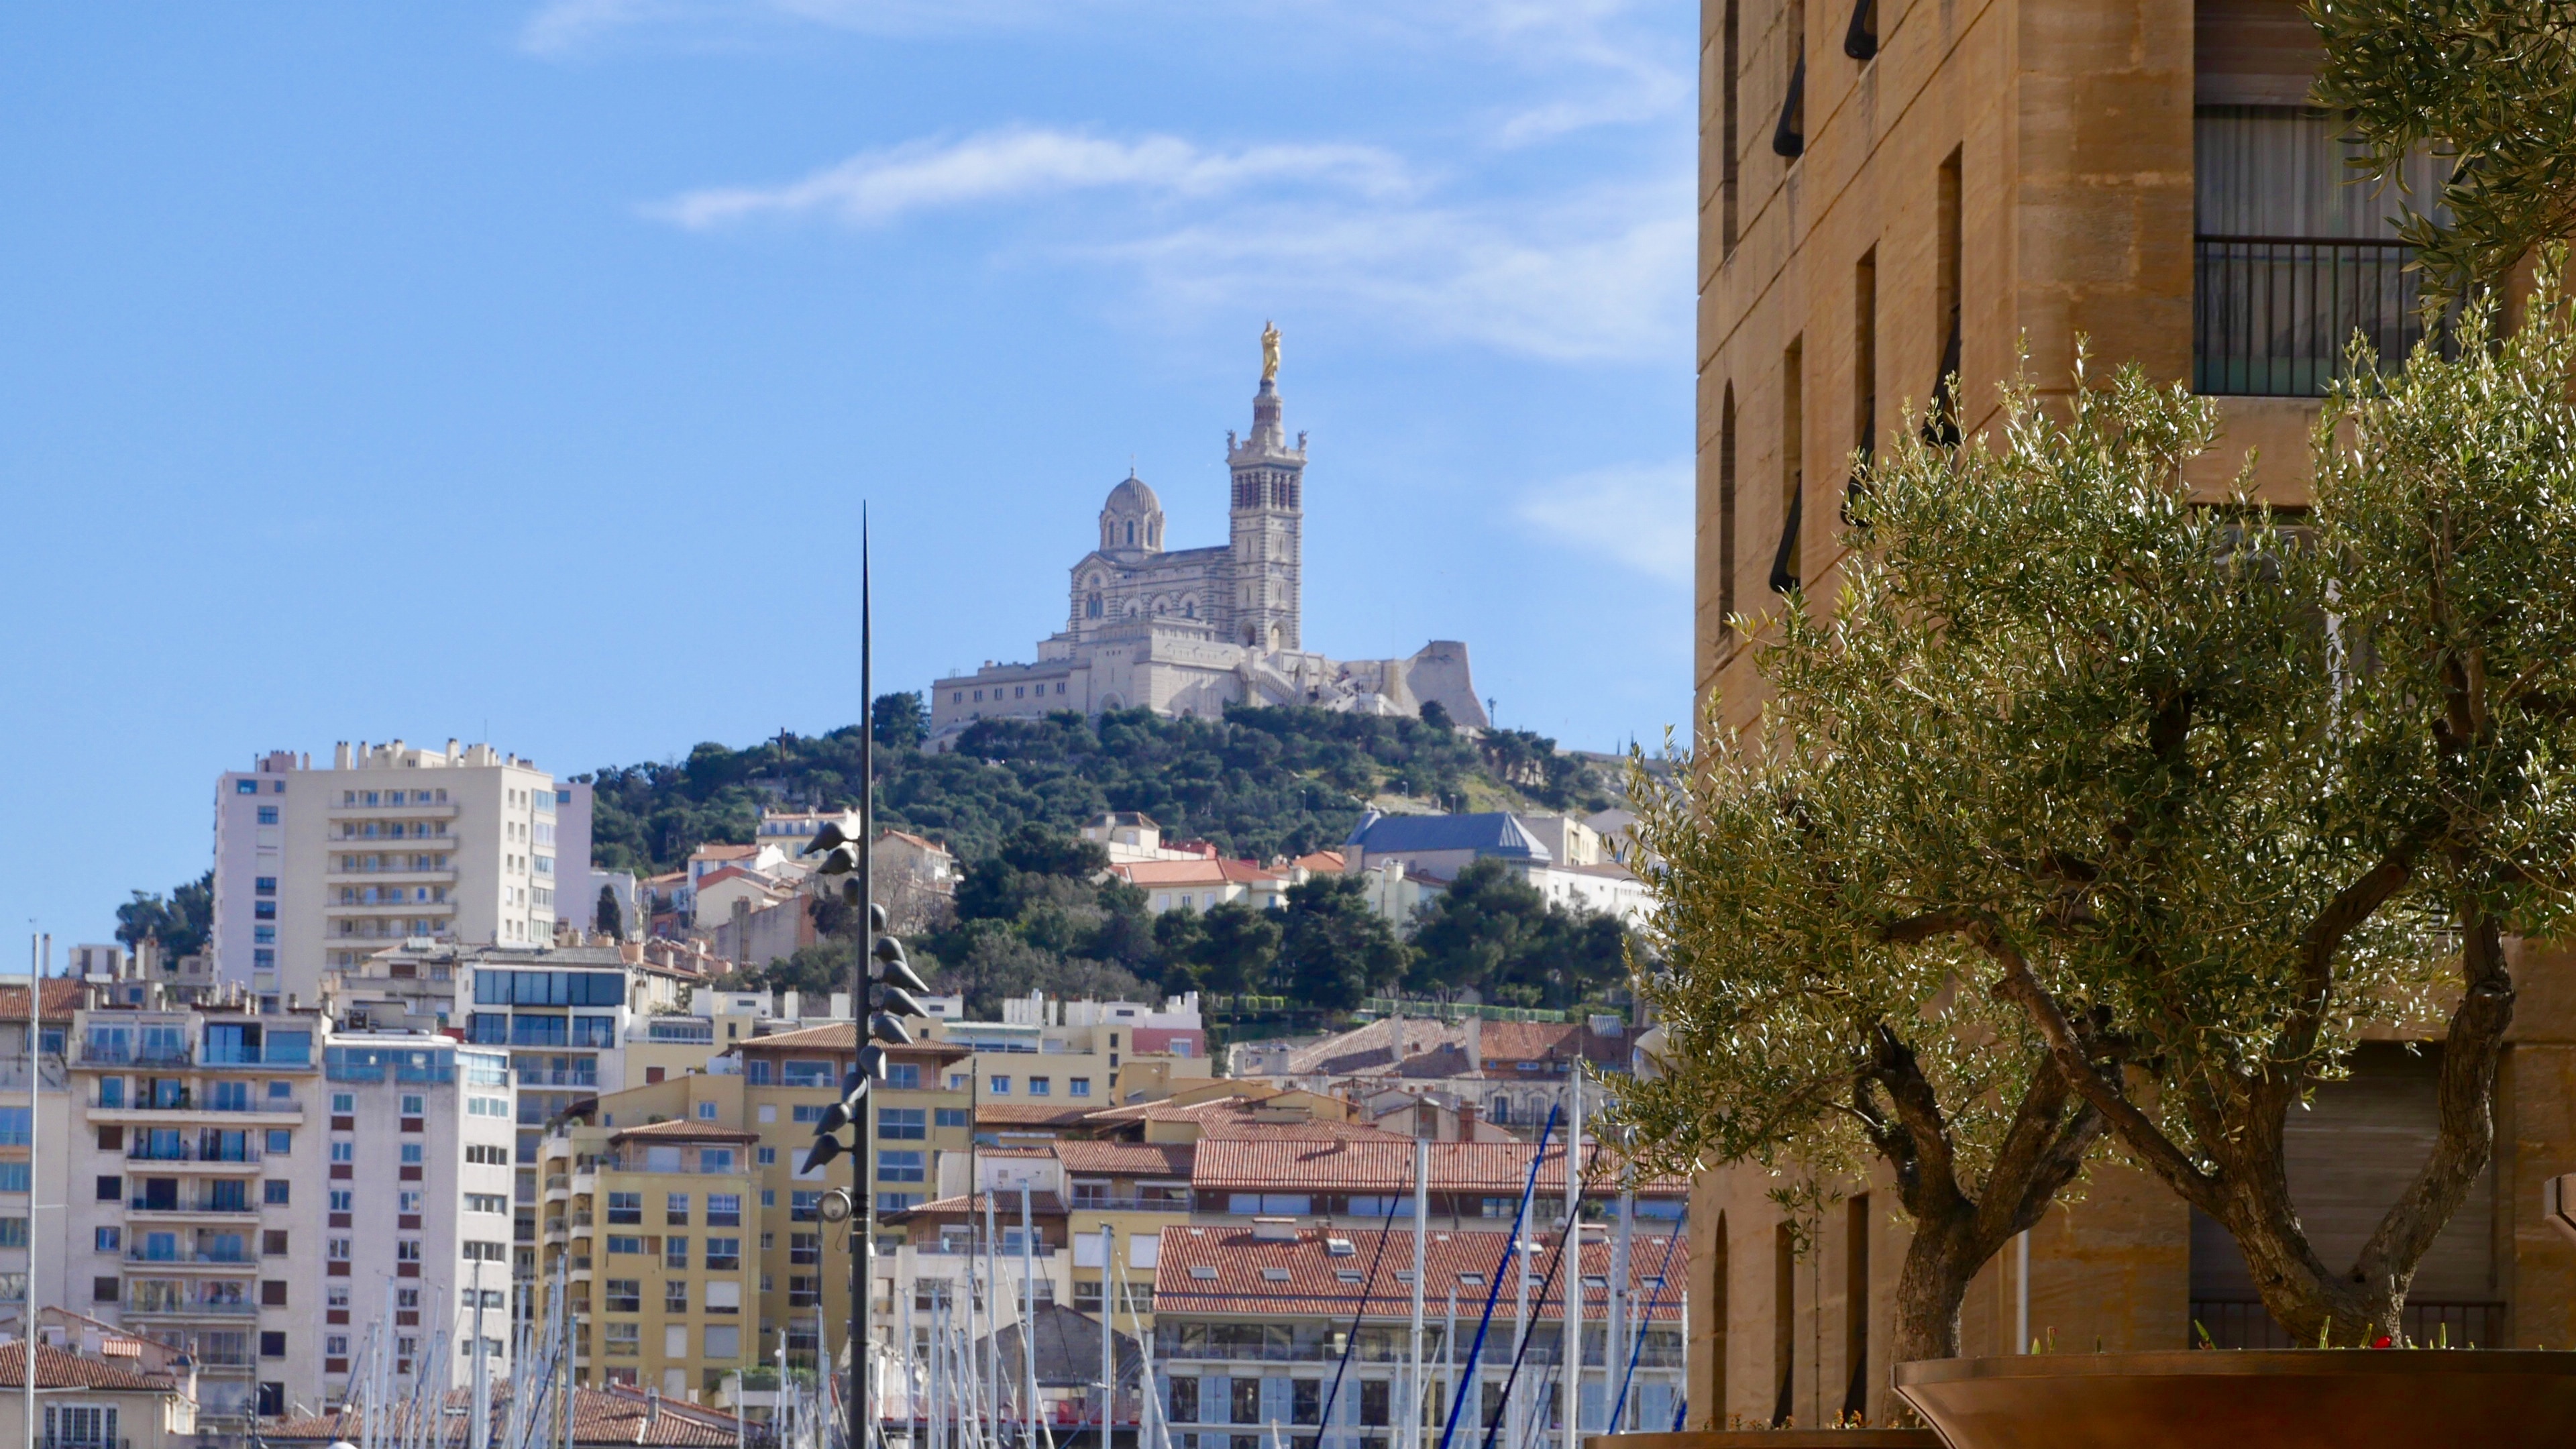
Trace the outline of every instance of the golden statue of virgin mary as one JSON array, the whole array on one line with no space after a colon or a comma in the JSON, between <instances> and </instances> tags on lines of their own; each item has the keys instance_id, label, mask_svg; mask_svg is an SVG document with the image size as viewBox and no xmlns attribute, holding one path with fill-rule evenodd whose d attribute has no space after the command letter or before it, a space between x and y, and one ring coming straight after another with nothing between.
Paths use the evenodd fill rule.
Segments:
<instances>
[{"instance_id":1,"label":"golden statue of virgin mary","mask_svg":"<svg viewBox=\"0 0 2576 1449\"><path fill-rule=\"evenodd\" d=\"M1262 381L1275 382L1279 370L1281 335L1273 323L1265 322L1265 329L1261 338L1263 359L1262 366Z\"/></svg>"}]
</instances>

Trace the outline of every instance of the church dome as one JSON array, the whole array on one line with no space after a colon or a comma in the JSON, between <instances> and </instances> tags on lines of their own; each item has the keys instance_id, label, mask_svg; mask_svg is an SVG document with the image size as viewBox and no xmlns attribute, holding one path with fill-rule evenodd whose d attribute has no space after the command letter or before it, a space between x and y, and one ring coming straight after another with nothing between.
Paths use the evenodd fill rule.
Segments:
<instances>
[{"instance_id":1,"label":"church dome","mask_svg":"<svg viewBox=\"0 0 2576 1449\"><path fill-rule=\"evenodd\" d=\"M1140 517L1162 513L1158 497L1146 483L1132 472L1129 476L1114 487L1108 496L1103 512L1124 517Z\"/></svg>"},{"instance_id":2,"label":"church dome","mask_svg":"<svg viewBox=\"0 0 2576 1449\"><path fill-rule=\"evenodd\" d=\"M1100 514L1101 546L1104 551L1134 551L1157 552L1162 548L1163 511L1155 492L1132 472L1112 489Z\"/></svg>"}]
</instances>

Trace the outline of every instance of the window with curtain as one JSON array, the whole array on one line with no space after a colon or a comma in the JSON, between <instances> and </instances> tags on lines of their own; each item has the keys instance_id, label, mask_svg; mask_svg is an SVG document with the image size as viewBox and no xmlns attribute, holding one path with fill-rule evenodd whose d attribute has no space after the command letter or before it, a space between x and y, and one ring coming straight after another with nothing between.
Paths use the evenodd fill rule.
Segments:
<instances>
[{"instance_id":1,"label":"window with curtain","mask_svg":"<svg viewBox=\"0 0 2576 1449\"><path fill-rule=\"evenodd\" d=\"M2348 160L2361 154L2360 147L2342 139L2343 123L2330 113L2302 108L2212 104L2195 110L2196 231L2203 236L2392 240L2401 199L2439 217L2435 202L2448 170L2448 159L2418 154L2403 169L2404 187L2358 179Z\"/></svg>"}]
</instances>

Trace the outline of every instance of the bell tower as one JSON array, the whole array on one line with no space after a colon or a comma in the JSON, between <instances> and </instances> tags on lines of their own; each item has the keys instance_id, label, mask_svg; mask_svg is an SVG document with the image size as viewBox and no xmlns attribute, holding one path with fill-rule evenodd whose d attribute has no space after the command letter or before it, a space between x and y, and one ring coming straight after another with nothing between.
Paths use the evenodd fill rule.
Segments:
<instances>
[{"instance_id":1,"label":"bell tower","mask_svg":"<svg viewBox=\"0 0 2576 1449\"><path fill-rule=\"evenodd\" d=\"M1279 332L1266 324L1263 336L1263 371L1254 402L1253 427L1247 439L1228 433L1228 458L1232 489L1230 509L1233 589L1228 612L1230 641L1264 651L1301 648L1300 566L1303 470L1306 460L1304 434L1290 447L1281 426L1281 404L1277 389Z\"/></svg>"}]
</instances>

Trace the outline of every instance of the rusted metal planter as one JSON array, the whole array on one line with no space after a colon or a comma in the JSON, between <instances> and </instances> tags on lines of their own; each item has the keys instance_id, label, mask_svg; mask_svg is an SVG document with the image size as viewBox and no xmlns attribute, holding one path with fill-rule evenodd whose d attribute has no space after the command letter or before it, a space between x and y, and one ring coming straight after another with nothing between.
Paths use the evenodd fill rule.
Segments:
<instances>
[{"instance_id":1,"label":"rusted metal planter","mask_svg":"<svg viewBox=\"0 0 2576 1449\"><path fill-rule=\"evenodd\" d=\"M1941 1437L1926 1428L1714 1428L1701 1434L1593 1434L1584 1439L1584 1449L1942 1449Z\"/></svg>"},{"instance_id":2,"label":"rusted metal planter","mask_svg":"<svg viewBox=\"0 0 2576 1449\"><path fill-rule=\"evenodd\" d=\"M2465 1446L2493 1449L2559 1449L2576 1442L2576 1353L2533 1351L2326 1350L2318 1351L2185 1351L2017 1356L1920 1361L1895 1368L1896 1390L1956 1449L2268 1449Z\"/></svg>"}]
</instances>

